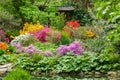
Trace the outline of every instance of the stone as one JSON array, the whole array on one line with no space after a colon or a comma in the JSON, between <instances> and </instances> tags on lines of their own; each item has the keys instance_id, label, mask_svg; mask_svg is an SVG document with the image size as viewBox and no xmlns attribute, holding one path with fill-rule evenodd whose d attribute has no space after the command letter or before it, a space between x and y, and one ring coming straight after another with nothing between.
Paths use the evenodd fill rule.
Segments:
<instances>
[{"instance_id":1,"label":"stone","mask_svg":"<svg viewBox=\"0 0 120 80\"><path fill-rule=\"evenodd\" d=\"M2 65L0 65L0 69L9 67L13 64L9 63L8 64Z\"/></svg>"},{"instance_id":2,"label":"stone","mask_svg":"<svg viewBox=\"0 0 120 80\"><path fill-rule=\"evenodd\" d=\"M95 72L95 75L101 75L101 73L99 72Z\"/></svg>"},{"instance_id":3,"label":"stone","mask_svg":"<svg viewBox=\"0 0 120 80\"><path fill-rule=\"evenodd\" d=\"M117 76L117 72L110 71L106 74L108 74L108 76L115 77Z\"/></svg>"},{"instance_id":4,"label":"stone","mask_svg":"<svg viewBox=\"0 0 120 80\"><path fill-rule=\"evenodd\" d=\"M95 73L91 72L88 72L88 75L93 75Z\"/></svg>"},{"instance_id":5,"label":"stone","mask_svg":"<svg viewBox=\"0 0 120 80\"><path fill-rule=\"evenodd\" d=\"M0 75L2 75L9 71L11 71L12 65L11 63L7 63L9 64L1 65L0 66Z\"/></svg>"},{"instance_id":6,"label":"stone","mask_svg":"<svg viewBox=\"0 0 120 80\"><path fill-rule=\"evenodd\" d=\"M0 75L1 75L7 72L8 69L6 68L2 68L4 69L0 69Z\"/></svg>"}]
</instances>

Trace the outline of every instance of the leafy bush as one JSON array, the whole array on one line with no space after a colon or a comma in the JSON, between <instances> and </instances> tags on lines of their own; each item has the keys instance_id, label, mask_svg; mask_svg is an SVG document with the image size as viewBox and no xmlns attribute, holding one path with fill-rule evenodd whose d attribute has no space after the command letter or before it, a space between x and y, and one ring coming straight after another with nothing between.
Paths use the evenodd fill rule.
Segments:
<instances>
[{"instance_id":1,"label":"leafy bush","mask_svg":"<svg viewBox=\"0 0 120 80\"><path fill-rule=\"evenodd\" d=\"M118 26L113 30L109 31L106 37L105 36L106 40L105 49L104 48L103 52L110 53L119 53L119 45L120 37L119 39L120 35L119 32L120 34L120 26Z\"/></svg>"},{"instance_id":2,"label":"leafy bush","mask_svg":"<svg viewBox=\"0 0 120 80\"><path fill-rule=\"evenodd\" d=\"M2 51L1 53L1 51L0 49L0 65L7 64L5 63L13 61L10 55L3 54L6 52ZM1 54L2 53L2 56Z\"/></svg>"},{"instance_id":3,"label":"leafy bush","mask_svg":"<svg viewBox=\"0 0 120 80\"><path fill-rule=\"evenodd\" d=\"M47 34L46 38L47 42L56 43L60 41L61 37L61 33L59 31L55 30L49 30L51 31L47 32Z\"/></svg>"},{"instance_id":4,"label":"leafy bush","mask_svg":"<svg viewBox=\"0 0 120 80\"><path fill-rule=\"evenodd\" d=\"M40 23L45 25L46 24L52 26L57 27L57 29L61 29L61 28L64 24L65 20L64 19L64 14L62 14L58 13L57 9L53 6L56 4L51 4L46 6L48 7L44 7L47 5L41 5L46 9L42 10L39 10L39 8L40 4L38 7L37 3L41 3L45 4L44 3L46 4L46 2L44 1L41 2L41 1L26 0L26 1L21 0L17 2L14 0L12 0L15 8L16 8L16 9L18 13L21 17L24 23L25 21L29 22L32 22L37 23L35 22L40 22Z\"/></svg>"},{"instance_id":5,"label":"leafy bush","mask_svg":"<svg viewBox=\"0 0 120 80\"><path fill-rule=\"evenodd\" d=\"M117 41L114 45L115 52L119 53L120 55L120 41Z\"/></svg>"},{"instance_id":6,"label":"leafy bush","mask_svg":"<svg viewBox=\"0 0 120 80\"><path fill-rule=\"evenodd\" d=\"M47 42L45 43L37 42L33 44L36 46L34 47L38 47L36 48L43 50L41 51L45 51L49 50L53 52L55 52L55 50L57 47L57 45L53 43Z\"/></svg>"},{"instance_id":7,"label":"leafy bush","mask_svg":"<svg viewBox=\"0 0 120 80\"><path fill-rule=\"evenodd\" d=\"M31 80L31 78L30 74L23 70L18 68L15 69L11 71L11 72L7 74L5 78L2 79L6 80Z\"/></svg>"},{"instance_id":8,"label":"leafy bush","mask_svg":"<svg viewBox=\"0 0 120 80\"><path fill-rule=\"evenodd\" d=\"M71 42L71 38L70 38L69 34L63 31L61 33L61 38L59 43L57 44L64 44L62 45L66 44L69 44Z\"/></svg>"},{"instance_id":9,"label":"leafy bush","mask_svg":"<svg viewBox=\"0 0 120 80\"><path fill-rule=\"evenodd\" d=\"M113 1L109 0L105 0L100 2L96 0L92 1L94 2L94 10L96 14L97 19L103 20L103 19L107 21L109 23L119 23L120 17L119 13L120 13L119 7L120 9L119 3L120 1L119 0Z\"/></svg>"},{"instance_id":10,"label":"leafy bush","mask_svg":"<svg viewBox=\"0 0 120 80\"><path fill-rule=\"evenodd\" d=\"M83 44L83 45L87 51L96 52L97 53L101 53L101 52L105 47L106 49L105 44L106 41L102 38L96 38L94 39L86 39Z\"/></svg>"},{"instance_id":11,"label":"leafy bush","mask_svg":"<svg viewBox=\"0 0 120 80\"><path fill-rule=\"evenodd\" d=\"M81 26L85 26L86 24L90 24L88 25L92 24L92 20L93 20L89 14L89 12L87 10L80 8L77 10L71 11L69 14L70 17L67 19L72 20L79 20L79 22Z\"/></svg>"},{"instance_id":12,"label":"leafy bush","mask_svg":"<svg viewBox=\"0 0 120 80\"><path fill-rule=\"evenodd\" d=\"M99 55L96 53L88 52L84 52L84 54L82 55L74 55L73 53L69 52L70 53L66 53L68 54L60 57L55 56L51 57L41 57L41 60L40 60L36 62L31 58L31 59L28 57L23 57L23 56L19 58L19 62L17 62L18 66L24 69L29 71L34 72L34 71L39 73L46 72L65 73L63 72L67 73L68 72L79 72L77 73L81 72L96 71L104 72L112 70L120 69L120 63L119 65L120 61L119 57L120 55L118 54L99 54Z\"/></svg>"},{"instance_id":13,"label":"leafy bush","mask_svg":"<svg viewBox=\"0 0 120 80\"><path fill-rule=\"evenodd\" d=\"M20 26L22 22L21 23L21 19L20 19L18 14L16 14L17 10L16 12L14 6L13 8L12 0L1 0L0 3L0 28L4 29L5 30L13 30L14 29L19 30L21 27Z\"/></svg>"}]
</instances>

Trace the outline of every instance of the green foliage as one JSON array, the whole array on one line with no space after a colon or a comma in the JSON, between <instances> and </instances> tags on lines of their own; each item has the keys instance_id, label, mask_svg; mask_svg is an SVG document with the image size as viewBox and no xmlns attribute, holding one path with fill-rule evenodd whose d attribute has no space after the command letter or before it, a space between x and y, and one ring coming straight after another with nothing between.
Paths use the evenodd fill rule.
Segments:
<instances>
[{"instance_id":1,"label":"green foliage","mask_svg":"<svg viewBox=\"0 0 120 80\"><path fill-rule=\"evenodd\" d=\"M118 26L113 30L109 31L106 37L106 41L105 46L106 44L105 48L106 47L103 51L103 52L110 53L120 53L119 50L119 46L120 36L119 32L120 34L120 26Z\"/></svg>"},{"instance_id":2,"label":"green foliage","mask_svg":"<svg viewBox=\"0 0 120 80\"><path fill-rule=\"evenodd\" d=\"M105 43L106 41L104 39L100 38L96 38L94 39L87 39L85 40L83 45L84 45L85 48L86 46L86 50L93 52L100 53L102 49L103 50L105 47Z\"/></svg>"},{"instance_id":3,"label":"green foliage","mask_svg":"<svg viewBox=\"0 0 120 80\"><path fill-rule=\"evenodd\" d=\"M87 52L83 53L85 54L79 55L74 55L70 52L68 53L66 53L68 54L60 57L55 56L51 57L44 57L44 56L39 60L35 62L34 61L31 57L31 59L28 57L22 57L24 56L17 58L20 60L17 63L19 67L23 68L24 69L33 72L31 71L35 72L34 71L39 73L46 72L52 72L50 71L57 73L75 72L80 72L80 71L84 72L95 71L105 72L107 71L119 69L120 65L119 62L120 64L120 58L119 60L120 55L118 54L105 54L103 53L98 55L97 53Z\"/></svg>"},{"instance_id":4,"label":"green foliage","mask_svg":"<svg viewBox=\"0 0 120 80\"><path fill-rule=\"evenodd\" d=\"M120 7L120 3L119 5L120 1L118 0L112 0L114 1L110 0L104 0L100 2L96 0L94 2L94 8L96 15L97 19L102 19L100 20L104 19L108 21L110 24L110 22L115 23L119 23L120 17L120 13L119 15L120 11L119 9Z\"/></svg>"},{"instance_id":5,"label":"green foliage","mask_svg":"<svg viewBox=\"0 0 120 80\"><path fill-rule=\"evenodd\" d=\"M33 61L36 62L40 61L42 59L42 55L41 55L38 53L33 53L32 56Z\"/></svg>"},{"instance_id":6,"label":"green foliage","mask_svg":"<svg viewBox=\"0 0 120 80\"><path fill-rule=\"evenodd\" d=\"M15 29L20 29L21 20L20 19L16 13L15 9L12 4L11 0L1 0L0 3L0 28L3 28L5 30L10 30L14 28Z\"/></svg>"},{"instance_id":7,"label":"green foliage","mask_svg":"<svg viewBox=\"0 0 120 80\"><path fill-rule=\"evenodd\" d=\"M19 68L17 68L13 70L9 73L7 75L4 79L3 77L3 80L31 80L31 78L30 74L23 70Z\"/></svg>"},{"instance_id":8,"label":"green foliage","mask_svg":"<svg viewBox=\"0 0 120 80\"><path fill-rule=\"evenodd\" d=\"M35 45L33 46L35 46L39 49L43 51L49 50L53 52L54 52L57 47L57 45L53 43L46 42L46 43L37 42L33 44Z\"/></svg>"},{"instance_id":9,"label":"green foliage","mask_svg":"<svg viewBox=\"0 0 120 80\"><path fill-rule=\"evenodd\" d=\"M0 56L3 54L5 54L5 50L1 49L0 50Z\"/></svg>"},{"instance_id":10,"label":"green foliage","mask_svg":"<svg viewBox=\"0 0 120 80\"><path fill-rule=\"evenodd\" d=\"M19 31L17 30L11 29L13 30L6 30L5 33L6 31L6 36L10 38L11 40L14 39L10 37L13 36L14 37L19 35Z\"/></svg>"},{"instance_id":11,"label":"green foliage","mask_svg":"<svg viewBox=\"0 0 120 80\"><path fill-rule=\"evenodd\" d=\"M115 52L118 52L120 55L120 41L117 41L114 45Z\"/></svg>"},{"instance_id":12,"label":"green foliage","mask_svg":"<svg viewBox=\"0 0 120 80\"><path fill-rule=\"evenodd\" d=\"M37 6L35 6L31 4L29 5L25 5L20 7L20 11L19 11L21 14L22 18L24 22L26 21L30 22L34 22L34 23L38 21L40 13L40 12Z\"/></svg>"},{"instance_id":13,"label":"green foliage","mask_svg":"<svg viewBox=\"0 0 120 80\"><path fill-rule=\"evenodd\" d=\"M87 10L79 8L78 10L71 11L69 14L70 18L69 16L69 20L79 20L79 22L81 26L85 26L86 24L89 25L91 24L93 19L92 19Z\"/></svg>"},{"instance_id":14,"label":"green foliage","mask_svg":"<svg viewBox=\"0 0 120 80\"><path fill-rule=\"evenodd\" d=\"M6 63L11 61L11 59L10 55L8 55L4 54L0 56L0 65L2 65ZM1 49L0 52L1 54Z\"/></svg>"},{"instance_id":15,"label":"green foliage","mask_svg":"<svg viewBox=\"0 0 120 80\"><path fill-rule=\"evenodd\" d=\"M60 43L57 44L69 44L71 41L70 37L68 33L62 31L61 34L61 38Z\"/></svg>"},{"instance_id":16,"label":"green foliage","mask_svg":"<svg viewBox=\"0 0 120 80\"><path fill-rule=\"evenodd\" d=\"M58 13L57 8L56 10L55 4L51 4L47 5L47 8L46 5L42 5L44 8L44 10L42 10L40 9L39 11L39 6L41 5L37 6L37 3L42 3L43 1L42 2L40 1L24 0L26 1L21 0L16 2L17 1L13 0L14 8L15 7L17 11L18 9L18 14L19 14L23 21L23 22L27 21L28 22L35 22L33 23L40 22L42 24L51 26L55 28L60 29L62 28L65 22L64 18L64 14L62 14Z\"/></svg>"},{"instance_id":17,"label":"green foliage","mask_svg":"<svg viewBox=\"0 0 120 80\"><path fill-rule=\"evenodd\" d=\"M16 48L10 44L6 44L9 46L7 46L7 50L6 51L11 53L9 54L14 54L15 52L15 50Z\"/></svg>"}]
</instances>

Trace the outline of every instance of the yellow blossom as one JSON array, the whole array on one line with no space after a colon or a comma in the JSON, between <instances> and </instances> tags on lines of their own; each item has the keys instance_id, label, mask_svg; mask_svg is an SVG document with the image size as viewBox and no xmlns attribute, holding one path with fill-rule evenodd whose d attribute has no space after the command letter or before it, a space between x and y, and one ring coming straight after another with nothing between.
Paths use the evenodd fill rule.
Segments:
<instances>
[{"instance_id":1,"label":"yellow blossom","mask_svg":"<svg viewBox=\"0 0 120 80\"><path fill-rule=\"evenodd\" d=\"M40 24L39 23L35 24L30 23L30 25L27 21L24 25L22 30L20 30L20 34L23 34L31 32L35 32L44 28L44 26Z\"/></svg>"},{"instance_id":2,"label":"yellow blossom","mask_svg":"<svg viewBox=\"0 0 120 80\"><path fill-rule=\"evenodd\" d=\"M86 31L86 32L89 38L90 37L94 37L95 36L94 32L93 32L90 30Z\"/></svg>"}]
</instances>

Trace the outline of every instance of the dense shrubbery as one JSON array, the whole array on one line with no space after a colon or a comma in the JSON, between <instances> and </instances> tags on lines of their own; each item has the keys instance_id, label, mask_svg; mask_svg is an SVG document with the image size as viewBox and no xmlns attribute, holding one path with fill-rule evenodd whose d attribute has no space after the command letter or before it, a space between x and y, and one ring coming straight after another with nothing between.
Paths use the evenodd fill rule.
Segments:
<instances>
[{"instance_id":1,"label":"dense shrubbery","mask_svg":"<svg viewBox=\"0 0 120 80\"><path fill-rule=\"evenodd\" d=\"M68 53L67 54L67 55L60 57L55 56L51 57L42 57L44 56L39 57L39 61L38 62L38 57L37 57L33 59L33 56L30 60L29 56L27 59L25 56L21 56L21 59L19 63L18 62L18 66L20 66L20 67L25 69L29 71L35 71L39 73L46 72L50 72L52 71L56 73L67 72L74 72L72 71L78 72L83 71L81 72L96 71L105 72L111 70L118 69L120 66L119 62L120 62L119 56L120 56L119 54L101 54L99 55L95 53L87 52L86 52L82 55L74 55L70 52ZM37 63L34 63L35 62Z\"/></svg>"},{"instance_id":2,"label":"dense shrubbery","mask_svg":"<svg viewBox=\"0 0 120 80\"><path fill-rule=\"evenodd\" d=\"M0 20L0 24L2 24L2 27L0 25L0 63L1 65L7 63L12 63L16 66L26 70L30 72L42 73L49 72L57 73L82 72L97 71L104 72L112 70L120 70L120 34L119 17L118 12L120 11L113 10L115 12L111 12L113 7L108 5L112 4L115 7L113 4L116 4L116 8L118 8L119 4L110 1L107 3L107 9L103 10L104 11L97 10L98 8L103 9L106 5L101 0L100 7L98 5L98 1L95 1L94 5L95 7L93 8L95 12L95 14L90 12L91 18L89 15L86 11L81 9L81 10L78 9L73 12L75 13L70 14L70 20L65 22L66 18L64 14L58 13L56 9L53 6L53 4L47 4L47 8L46 6L43 11L41 9L39 10L37 2L33 0L20 0L16 2L15 0L12 0L13 3L16 3L13 5L9 5L14 8L18 9L17 15L14 14L12 18L16 17L17 18L21 18L24 24L16 28L16 26L12 26L7 29L6 30L6 25L3 25L4 23L5 22ZM25 76L21 74L25 71L22 71L18 69L19 73L18 77ZM18 71L14 70L11 73L14 77ZM83 27L80 25L84 25L86 24L88 23L94 24L90 26L87 26L89 25ZM9 75L4 79L8 79L8 78L12 79L10 75ZM4 10L3 8L3 3L1 7L0 5L0 10ZM12 15L13 14L6 9L5 10L6 11ZM29 78L29 75L26 74L25 78ZM91 22L92 18L95 19L93 23ZM13 12L15 9L9 10ZM11 2L11 0L7 0L9 1ZM4 5L6 5L5 2ZM23 26L23 28L20 27ZM1 12L0 15L1 17ZM3 17L6 15L2 16Z\"/></svg>"}]
</instances>

